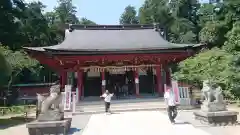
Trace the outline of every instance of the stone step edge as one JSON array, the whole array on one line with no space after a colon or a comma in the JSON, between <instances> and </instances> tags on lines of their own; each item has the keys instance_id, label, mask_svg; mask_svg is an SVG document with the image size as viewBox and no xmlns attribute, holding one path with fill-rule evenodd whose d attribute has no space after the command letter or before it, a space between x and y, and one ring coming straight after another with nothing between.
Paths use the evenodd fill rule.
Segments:
<instances>
[{"instance_id":1,"label":"stone step edge","mask_svg":"<svg viewBox=\"0 0 240 135\"><path fill-rule=\"evenodd\" d=\"M133 109L125 109L111 110L113 113L114 115L114 113L123 112L136 111L140 111L155 110L164 110L167 108L146 108L148 109L144 108L135 108ZM105 113L105 111L103 110L99 111L101 110L97 111L87 111L83 112L77 111L72 113L72 115L76 115L89 114L98 114Z\"/></svg>"},{"instance_id":2,"label":"stone step edge","mask_svg":"<svg viewBox=\"0 0 240 135\"><path fill-rule=\"evenodd\" d=\"M164 106L159 106L145 107L138 106L134 107L120 107L114 108L116 107L111 107L111 110L125 110L140 109L144 109L159 108L165 108L166 110L166 107ZM76 111L83 112L93 111L98 110L102 110L106 109L103 107L101 108L76 108Z\"/></svg>"},{"instance_id":3,"label":"stone step edge","mask_svg":"<svg viewBox=\"0 0 240 135\"><path fill-rule=\"evenodd\" d=\"M151 107L166 107L166 105L159 104L157 105L132 105L122 106L118 106L112 105L111 108L128 108L141 107L141 108L144 107L148 108ZM83 109L90 109L101 108L105 108L104 105L101 105L97 106L76 106L76 108Z\"/></svg>"},{"instance_id":4,"label":"stone step edge","mask_svg":"<svg viewBox=\"0 0 240 135\"><path fill-rule=\"evenodd\" d=\"M166 110L166 107L153 107L155 108L151 107L153 108L131 108L125 109L127 108L121 109L112 109L112 112L122 112L137 111L150 111L159 110L163 111L161 110ZM102 109L100 110L86 111L84 112L80 111L72 112L72 115L76 115L91 114L99 114L104 113L106 112ZM196 108L192 106L183 106L178 108L180 109L178 110L195 110Z\"/></svg>"},{"instance_id":5,"label":"stone step edge","mask_svg":"<svg viewBox=\"0 0 240 135\"><path fill-rule=\"evenodd\" d=\"M130 99L118 100L114 100L113 99L112 104L119 104L134 103L149 103L160 102L164 102L164 99L162 98L155 98L153 99L133 99L135 100ZM104 100L99 100L97 101L90 101L92 102L88 101L85 101L81 102L81 101L76 104L81 105L97 105L104 102L102 101Z\"/></svg>"},{"instance_id":6,"label":"stone step edge","mask_svg":"<svg viewBox=\"0 0 240 135\"><path fill-rule=\"evenodd\" d=\"M166 109L166 107L164 106L156 106L152 107L143 107L145 108L141 107L133 107L129 108L131 107L125 108L124 107L118 108L111 108L111 110L130 110L141 109L145 110L144 109L148 110L147 109L161 108ZM86 109L76 108L76 112L90 112L101 111L105 109L103 108L90 108ZM179 110L191 110L196 109L198 108L192 107L178 107Z\"/></svg>"},{"instance_id":7,"label":"stone step edge","mask_svg":"<svg viewBox=\"0 0 240 135\"><path fill-rule=\"evenodd\" d=\"M156 102L136 102L138 103L133 102L119 103L110 103L113 105L127 105L142 104L164 104L166 103L162 101L158 102L160 101ZM88 104L76 103L77 106L96 106L104 104L104 102L100 102L95 104L89 104L91 103Z\"/></svg>"}]
</instances>

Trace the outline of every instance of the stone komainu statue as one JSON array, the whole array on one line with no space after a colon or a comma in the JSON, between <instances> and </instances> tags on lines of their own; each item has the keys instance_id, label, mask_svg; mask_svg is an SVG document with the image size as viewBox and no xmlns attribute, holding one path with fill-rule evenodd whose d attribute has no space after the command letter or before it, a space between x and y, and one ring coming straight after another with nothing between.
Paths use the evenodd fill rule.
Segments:
<instances>
[{"instance_id":1,"label":"stone komainu statue","mask_svg":"<svg viewBox=\"0 0 240 135\"><path fill-rule=\"evenodd\" d=\"M223 97L222 90L220 86L216 87L213 87L211 86L209 81L208 80L204 80L206 81L203 81L203 85L202 92L204 100L205 101L209 103L211 102L222 103L223 103Z\"/></svg>"},{"instance_id":2,"label":"stone komainu statue","mask_svg":"<svg viewBox=\"0 0 240 135\"><path fill-rule=\"evenodd\" d=\"M38 105L37 106L37 120L40 121L52 121L63 120L64 118L64 114L62 101L62 97L60 89L60 85L52 85L50 89L50 94L48 96L39 94L37 94Z\"/></svg>"}]
</instances>

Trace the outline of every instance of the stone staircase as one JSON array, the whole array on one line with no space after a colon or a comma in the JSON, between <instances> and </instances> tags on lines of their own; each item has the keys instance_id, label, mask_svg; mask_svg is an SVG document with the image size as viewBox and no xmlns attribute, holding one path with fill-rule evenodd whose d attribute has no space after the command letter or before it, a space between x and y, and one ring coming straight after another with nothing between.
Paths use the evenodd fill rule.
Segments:
<instances>
[{"instance_id":1,"label":"stone staircase","mask_svg":"<svg viewBox=\"0 0 240 135\"><path fill-rule=\"evenodd\" d=\"M166 106L164 102L163 98L153 98L151 99L131 99L117 100L113 100L111 103L111 110L113 113L116 112L135 111L148 110L162 110L166 109ZM77 103L75 112L73 112L73 115L82 114L89 114L104 113L104 102L99 100L100 101L83 101L79 103Z\"/></svg>"},{"instance_id":2,"label":"stone staircase","mask_svg":"<svg viewBox=\"0 0 240 135\"><path fill-rule=\"evenodd\" d=\"M163 98L148 98L140 99L134 98L136 99L126 99L116 100L112 100L111 105L111 110L113 113L131 111L138 111L157 110L166 110L166 106ZM76 104L76 107L75 112L72 112L72 115L91 114L105 113L105 109L104 102L101 100L97 100L99 101L94 100L94 101L85 100ZM193 109L196 107L190 106L179 106L178 108L182 110L188 110Z\"/></svg>"}]
</instances>

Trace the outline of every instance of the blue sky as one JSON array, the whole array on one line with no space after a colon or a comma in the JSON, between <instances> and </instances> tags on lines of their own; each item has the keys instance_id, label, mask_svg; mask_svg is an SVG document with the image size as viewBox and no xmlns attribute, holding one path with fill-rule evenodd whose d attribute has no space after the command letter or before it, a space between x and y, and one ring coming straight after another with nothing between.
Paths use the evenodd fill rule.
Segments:
<instances>
[{"instance_id":1,"label":"blue sky","mask_svg":"<svg viewBox=\"0 0 240 135\"><path fill-rule=\"evenodd\" d=\"M73 0L73 4L77 7L77 15L79 18L84 17L93 21L97 23L98 24L117 24L119 23L119 19L124 10L124 9L127 5L131 5L133 6L138 10L144 2L144 0ZM46 11L51 11L57 4L57 0L38 0L40 1L45 5L47 6ZM208 0L199 0L202 2L206 2L210 0ZM24 0L28 2L31 1L37 1L35 0Z\"/></svg>"},{"instance_id":2,"label":"blue sky","mask_svg":"<svg viewBox=\"0 0 240 135\"><path fill-rule=\"evenodd\" d=\"M77 15L80 19L80 17L85 17L97 23L98 24L118 24L120 16L124 10L124 9L127 5L131 5L135 7L136 7L137 11L142 4L143 4L144 0L73 0L73 4L77 7ZM57 4L57 0L40 0L43 4L47 6L46 11L51 11ZM35 1L33 0L24 0L27 1Z\"/></svg>"}]
</instances>

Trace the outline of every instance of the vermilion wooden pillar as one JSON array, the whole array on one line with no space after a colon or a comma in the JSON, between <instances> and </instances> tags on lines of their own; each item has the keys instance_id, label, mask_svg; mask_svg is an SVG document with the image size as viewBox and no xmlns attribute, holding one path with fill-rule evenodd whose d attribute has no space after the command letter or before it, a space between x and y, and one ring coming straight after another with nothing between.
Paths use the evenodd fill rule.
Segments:
<instances>
[{"instance_id":1,"label":"vermilion wooden pillar","mask_svg":"<svg viewBox=\"0 0 240 135\"><path fill-rule=\"evenodd\" d=\"M137 68L134 72L135 84L136 96L139 97L139 75L138 70Z\"/></svg>"},{"instance_id":2,"label":"vermilion wooden pillar","mask_svg":"<svg viewBox=\"0 0 240 135\"><path fill-rule=\"evenodd\" d=\"M67 72L65 71L61 71L60 74L60 82L61 90L64 91L65 86L67 83Z\"/></svg>"},{"instance_id":3,"label":"vermilion wooden pillar","mask_svg":"<svg viewBox=\"0 0 240 135\"><path fill-rule=\"evenodd\" d=\"M77 80L78 94L78 101L80 101L83 94L83 71L78 71L77 74Z\"/></svg>"},{"instance_id":4,"label":"vermilion wooden pillar","mask_svg":"<svg viewBox=\"0 0 240 135\"><path fill-rule=\"evenodd\" d=\"M171 75L170 70L167 66L164 70L165 70L166 78L166 84L167 86L171 86Z\"/></svg>"},{"instance_id":5,"label":"vermilion wooden pillar","mask_svg":"<svg viewBox=\"0 0 240 135\"><path fill-rule=\"evenodd\" d=\"M157 89L159 96L163 96L164 88L164 86L162 76L161 67L160 66L156 66L155 70L156 68L156 77L157 85Z\"/></svg>"},{"instance_id":6,"label":"vermilion wooden pillar","mask_svg":"<svg viewBox=\"0 0 240 135\"><path fill-rule=\"evenodd\" d=\"M102 94L105 92L106 86L105 73L105 71L103 71L101 72L102 84Z\"/></svg>"}]
</instances>

